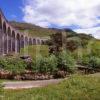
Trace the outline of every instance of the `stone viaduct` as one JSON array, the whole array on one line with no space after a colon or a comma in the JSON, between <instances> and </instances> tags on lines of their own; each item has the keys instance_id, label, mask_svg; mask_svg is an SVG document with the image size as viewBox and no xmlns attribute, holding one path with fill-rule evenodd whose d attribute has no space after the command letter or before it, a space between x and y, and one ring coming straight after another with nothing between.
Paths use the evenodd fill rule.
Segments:
<instances>
[{"instance_id":1,"label":"stone viaduct","mask_svg":"<svg viewBox=\"0 0 100 100\"><path fill-rule=\"evenodd\" d=\"M9 24L9 23L6 19L1 9L0 10L0 55L3 55L8 54L12 52L15 53L19 53L21 48L23 48L28 45L32 45L43 44L45 40L46 39L42 39L38 37L31 37L27 35L24 33L22 33Z\"/></svg>"}]
</instances>

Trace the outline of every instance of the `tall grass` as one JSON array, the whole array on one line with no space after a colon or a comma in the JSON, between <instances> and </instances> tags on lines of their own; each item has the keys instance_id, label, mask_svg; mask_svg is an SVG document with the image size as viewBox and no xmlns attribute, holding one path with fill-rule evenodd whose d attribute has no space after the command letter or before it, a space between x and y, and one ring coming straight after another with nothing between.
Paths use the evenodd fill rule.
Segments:
<instances>
[{"instance_id":1,"label":"tall grass","mask_svg":"<svg viewBox=\"0 0 100 100\"><path fill-rule=\"evenodd\" d=\"M35 59L37 55L48 56L49 52L49 47L46 45L35 45L31 46L27 46L23 49L22 47L20 54L21 55L29 55L34 59Z\"/></svg>"},{"instance_id":2,"label":"tall grass","mask_svg":"<svg viewBox=\"0 0 100 100\"><path fill-rule=\"evenodd\" d=\"M2 82L0 80L0 100L2 100L4 90L3 92L3 85L1 84Z\"/></svg>"},{"instance_id":3,"label":"tall grass","mask_svg":"<svg viewBox=\"0 0 100 100\"><path fill-rule=\"evenodd\" d=\"M31 89L25 90L6 90L4 93L4 100L100 100L100 79L99 77L83 76L73 76L70 78L65 80L57 85L52 86L54 85L52 85L44 88Z\"/></svg>"}]
</instances>

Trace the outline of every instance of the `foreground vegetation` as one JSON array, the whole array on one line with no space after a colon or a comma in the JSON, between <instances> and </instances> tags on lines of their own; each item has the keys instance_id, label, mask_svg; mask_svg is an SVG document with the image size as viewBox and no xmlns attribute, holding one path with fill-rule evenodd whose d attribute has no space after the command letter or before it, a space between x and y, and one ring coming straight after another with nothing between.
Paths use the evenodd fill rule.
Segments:
<instances>
[{"instance_id":1,"label":"foreground vegetation","mask_svg":"<svg viewBox=\"0 0 100 100\"><path fill-rule=\"evenodd\" d=\"M34 75L38 75L42 77L42 75L45 76L47 75L49 80L50 78L48 77L55 78L59 78L64 77L69 74L75 73L77 69L76 65L87 67L87 69L92 69L92 71L90 71L86 74L93 73L99 71L100 71L100 41L95 41L91 44L88 45L90 45L91 49L91 52L88 52L88 48L89 46L87 46L81 49L81 53L79 55L79 52L77 48L72 52L67 50L64 50L60 49L62 45L62 44L60 45L59 50L51 53L49 51L49 47L46 45L37 45L26 47L24 48L26 49L21 49L21 51L20 55L24 55L24 50L26 55L28 51L28 55L30 55L31 59L27 60L21 60L19 56L11 57L6 57L0 58L0 65L1 73L6 73L2 75L4 76L0 75L0 78L7 79L16 79L20 80L23 79L23 80L28 79L32 80L36 79ZM32 75L30 76L31 73L29 73L26 77L25 75L26 71L31 71L32 73ZM55 42L53 43L57 43L59 42ZM3 68L3 72L2 70ZM23 77L24 75L24 78ZM26 78L27 77L29 78Z\"/></svg>"},{"instance_id":2,"label":"foreground vegetation","mask_svg":"<svg viewBox=\"0 0 100 100\"><path fill-rule=\"evenodd\" d=\"M35 73L36 75L40 74L39 76L45 75L43 76L46 76L47 75L49 80L49 76L53 75L52 76L52 78L59 78L64 77L67 75L65 74L74 73L75 69L75 61L69 52L65 51L62 52L59 52L57 56L53 54L46 56L41 55L39 54L35 56L37 57L32 57L33 59L31 60L30 58L27 62L27 60L23 60L18 57L4 57L0 59L0 63L1 73L5 73L5 74L1 75L3 74L0 75L0 78L9 79L15 79L19 74L20 78L18 79L23 79L23 76L25 80L26 78L25 73L27 73L26 71L32 72L30 74L34 76L29 76L28 77L29 80L30 78L31 77L31 79L34 79L35 75L34 77Z\"/></svg>"},{"instance_id":3,"label":"foreground vegetation","mask_svg":"<svg viewBox=\"0 0 100 100\"><path fill-rule=\"evenodd\" d=\"M53 86L53 85L46 87L34 89L22 90L5 90L3 95L3 100L100 100L100 94L99 96L100 90L100 77L83 76L79 76L75 75L77 76L73 76L68 79L66 79L62 82L60 84L56 85Z\"/></svg>"},{"instance_id":4,"label":"foreground vegetation","mask_svg":"<svg viewBox=\"0 0 100 100\"><path fill-rule=\"evenodd\" d=\"M22 48L21 51L20 56L8 57L6 57L0 58L0 72L1 70L0 79L2 75L3 72L3 78L7 79L11 78L12 79L23 79L23 75L24 75L24 79L34 79L34 75L29 75L28 73L26 76L27 71L31 72L31 74L35 74L40 77L41 76L51 75L55 76L52 78L60 78L64 76L65 78L66 74L71 74L75 72L76 70L76 65L78 64L88 68L95 69L99 69L100 71L100 41L95 39L91 36L83 34L78 35L74 32L70 30L66 30L64 36L62 36L62 31L61 33L53 34L50 39L51 40L47 41L48 46L46 45L39 46L41 45L25 47L23 52ZM100 95L99 97L100 89L100 77L82 76L73 76L66 80L64 81L59 84L54 86L50 86L43 88L34 89L22 90L7 90L3 91L2 86L1 84L0 87L0 99L7 100L57 100L100 100ZM47 36L51 35L51 31L48 33L47 31L49 30L48 28L46 32L41 31L41 27L37 27L40 29L40 34L37 30L33 29L33 26L29 26L28 28L30 27L29 31L36 34L36 36L45 36L47 33ZM26 55L28 53L31 57L31 61L30 59L26 61L19 58L24 55L24 50ZM22 31L27 30L28 25L24 26L23 25L25 24L21 24L20 29ZM46 79L44 78L43 78L41 79ZM3 82L2 79L1 82Z\"/></svg>"}]
</instances>

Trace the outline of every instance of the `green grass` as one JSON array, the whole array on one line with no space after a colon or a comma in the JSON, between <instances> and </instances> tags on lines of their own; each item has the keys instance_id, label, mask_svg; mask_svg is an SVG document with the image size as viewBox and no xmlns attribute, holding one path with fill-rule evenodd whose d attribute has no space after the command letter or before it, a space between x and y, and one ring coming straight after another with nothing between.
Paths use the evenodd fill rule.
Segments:
<instances>
[{"instance_id":1,"label":"green grass","mask_svg":"<svg viewBox=\"0 0 100 100\"><path fill-rule=\"evenodd\" d=\"M88 55L92 55L96 57L99 57L100 59L100 40L93 40L95 41L90 41L86 47L84 48L79 48L75 50L72 54L75 58L80 60L82 56L83 56L83 57Z\"/></svg>"},{"instance_id":2,"label":"green grass","mask_svg":"<svg viewBox=\"0 0 100 100\"><path fill-rule=\"evenodd\" d=\"M15 80L5 79L0 79L0 83L5 82L17 82L19 80ZM20 81L21 81L21 80L20 79Z\"/></svg>"},{"instance_id":3,"label":"green grass","mask_svg":"<svg viewBox=\"0 0 100 100\"><path fill-rule=\"evenodd\" d=\"M0 83L10 81L5 79L4 79L0 79Z\"/></svg>"},{"instance_id":4,"label":"green grass","mask_svg":"<svg viewBox=\"0 0 100 100\"><path fill-rule=\"evenodd\" d=\"M100 40L97 40L93 42L91 47L92 49L93 54L98 57L100 58Z\"/></svg>"},{"instance_id":5,"label":"green grass","mask_svg":"<svg viewBox=\"0 0 100 100\"><path fill-rule=\"evenodd\" d=\"M48 56L49 54L49 47L46 45L32 45L34 46L30 46L23 48L25 49L21 49L21 51L20 55L24 55L24 53L27 54L28 52L28 56L29 55L34 59L35 59L37 55Z\"/></svg>"},{"instance_id":6,"label":"green grass","mask_svg":"<svg viewBox=\"0 0 100 100\"><path fill-rule=\"evenodd\" d=\"M51 85L47 87L43 88L38 88L23 90L6 90L4 91L4 95L3 100L100 100L100 77L83 76L73 76L70 78L65 80L57 85Z\"/></svg>"}]
</instances>

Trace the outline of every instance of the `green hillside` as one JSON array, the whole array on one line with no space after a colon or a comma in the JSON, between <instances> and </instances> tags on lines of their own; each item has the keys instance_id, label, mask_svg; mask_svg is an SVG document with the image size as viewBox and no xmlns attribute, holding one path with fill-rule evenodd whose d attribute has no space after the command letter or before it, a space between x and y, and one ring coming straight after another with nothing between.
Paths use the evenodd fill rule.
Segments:
<instances>
[{"instance_id":1,"label":"green hillside","mask_svg":"<svg viewBox=\"0 0 100 100\"><path fill-rule=\"evenodd\" d=\"M27 31L29 34L30 35L38 37L46 37L50 36L50 35L55 33L57 31L53 29L44 28L34 25L28 23L24 23L12 21L13 22L10 22L11 25L22 32Z\"/></svg>"},{"instance_id":2,"label":"green hillside","mask_svg":"<svg viewBox=\"0 0 100 100\"><path fill-rule=\"evenodd\" d=\"M12 26L19 30L19 31L23 32L27 31L25 32L29 33L29 35L37 37L49 37L49 36L58 32L65 31L67 35L68 39L70 37L78 37L84 40L85 39L86 40L90 40L88 39L94 38L90 35L88 35L83 33L79 34L70 29L66 28L64 29L50 28L44 28L39 26L33 25L35 24L25 23L20 22L12 21L10 22L9 22Z\"/></svg>"},{"instance_id":3,"label":"green hillside","mask_svg":"<svg viewBox=\"0 0 100 100\"><path fill-rule=\"evenodd\" d=\"M68 37L71 37L79 35L78 34L72 30L70 29L66 29L68 28L64 29L50 28L44 28L39 26L33 25L35 24L25 23L20 22L12 21L10 22L9 22L12 26L19 30L19 31L23 32L27 31L25 32L30 33L28 34L33 36L40 37L49 37L51 35L61 31L65 31L66 32Z\"/></svg>"}]
</instances>

